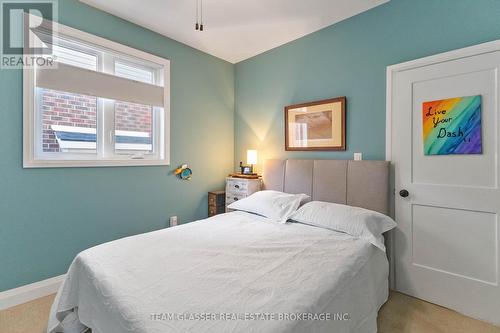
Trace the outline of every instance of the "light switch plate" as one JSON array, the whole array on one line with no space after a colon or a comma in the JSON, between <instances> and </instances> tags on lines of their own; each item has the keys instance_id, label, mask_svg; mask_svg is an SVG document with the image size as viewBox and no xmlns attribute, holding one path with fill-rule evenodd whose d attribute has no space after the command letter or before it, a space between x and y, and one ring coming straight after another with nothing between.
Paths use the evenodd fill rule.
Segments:
<instances>
[{"instance_id":1,"label":"light switch plate","mask_svg":"<svg viewBox=\"0 0 500 333\"><path fill-rule=\"evenodd\" d=\"M354 160L356 161L360 161L364 158L362 158L362 153L354 153Z\"/></svg>"},{"instance_id":2,"label":"light switch plate","mask_svg":"<svg viewBox=\"0 0 500 333\"><path fill-rule=\"evenodd\" d=\"M170 227L177 226L178 224L178 220L177 216L173 216L171 217L170 218Z\"/></svg>"}]
</instances>

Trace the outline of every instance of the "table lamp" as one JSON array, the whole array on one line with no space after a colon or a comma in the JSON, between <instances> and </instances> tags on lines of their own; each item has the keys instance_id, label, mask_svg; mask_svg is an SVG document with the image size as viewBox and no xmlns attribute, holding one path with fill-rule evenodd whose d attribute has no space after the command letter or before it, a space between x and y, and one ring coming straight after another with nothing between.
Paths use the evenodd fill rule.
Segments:
<instances>
[{"instance_id":1,"label":"table lamp","mask_svg":"<svg viewBox=\"0 0 500 333\"><path fill-rule=\"evenodd\" d=\"M250 167L250 173L252 174L254 173L253 168L257 163L257 150L247 150L247 163Z\"/></svg>"}]
</instances>

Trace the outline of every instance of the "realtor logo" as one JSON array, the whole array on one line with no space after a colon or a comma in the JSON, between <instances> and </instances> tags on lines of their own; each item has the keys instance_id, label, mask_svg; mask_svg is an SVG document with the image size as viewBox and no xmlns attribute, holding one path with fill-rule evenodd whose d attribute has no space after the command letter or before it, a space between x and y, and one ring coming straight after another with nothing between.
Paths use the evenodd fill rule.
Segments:
<instances>
[{"instance_id":1,"label":"realtor logo","mask_svg":"<svg viewBox=\"0 0 500 333\"><path fill-rule=\"evenodd\" d=\"M55 25L53 23L56 18L57 10L57 0L0 0L0 22L2 30L1 37L1 54L0 69L16 69L37 66L50 68L55 66L52 47L53 43Z\"/></svg>"}]
</instances>

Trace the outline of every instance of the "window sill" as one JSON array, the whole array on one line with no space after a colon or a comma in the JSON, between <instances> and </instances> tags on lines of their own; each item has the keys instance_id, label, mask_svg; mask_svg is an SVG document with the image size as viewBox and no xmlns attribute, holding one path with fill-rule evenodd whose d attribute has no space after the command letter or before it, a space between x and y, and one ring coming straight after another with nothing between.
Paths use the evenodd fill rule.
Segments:
<instances>
[{"instance_id":1,"label":"window sill","mask_svg":"<svg viewBox=\"0 0 500 333\"><path fill-rule=\"evenodd\" d=\"M23 161L23 168L84 168L93 167L119 167L142 166L166 166L170 165L169 161L165 160L155 160L139 159L135 160L134 159L130 160L39 160Z\"/></svg>"}]
</instances>

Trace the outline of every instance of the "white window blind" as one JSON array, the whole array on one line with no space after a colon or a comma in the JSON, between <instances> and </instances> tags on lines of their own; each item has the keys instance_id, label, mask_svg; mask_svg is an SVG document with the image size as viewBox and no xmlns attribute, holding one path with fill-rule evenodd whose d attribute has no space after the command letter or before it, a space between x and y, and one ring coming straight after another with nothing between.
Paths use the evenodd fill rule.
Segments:
<instances>
[{"instance_id":1,"label":"white window blind","mask_svg":"<svg viewBox=\"0 0 500 333\"><path fill-rule=\"evenodd\" d=\"M86 69L61 63L58 63L56 69L38 69L36 75L36 84L38 87L87 95L135 103L145 104L160 107L164 107L164 87L133 80L109 74Z\"/></svg>"}]
</instances>

